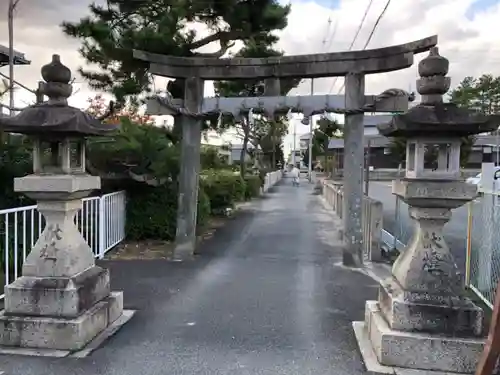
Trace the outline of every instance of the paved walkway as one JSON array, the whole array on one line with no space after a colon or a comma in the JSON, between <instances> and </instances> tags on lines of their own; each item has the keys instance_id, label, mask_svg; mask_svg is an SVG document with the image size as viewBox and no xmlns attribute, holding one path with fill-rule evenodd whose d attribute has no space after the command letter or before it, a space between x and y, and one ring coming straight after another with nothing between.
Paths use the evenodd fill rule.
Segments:
<instances>
[{"instance_id":1,"label":"paved walkway","mask_svg":"<svg viewBox=\"0 0 500 375\"><path fill-rule=\"evenodd\" d=\"M342 260L336 232L330 215L313 195L311 186L306 184L297 189L285 182L266 198L256 203L252 209L241 214L204 245L202 256L192 262L142 261L104 262L110 268L114 289L124 289L126 307L139 310L134 318L100 349L85 359L57 359L26 357L0 356L0 372L10 375L189 375L197 374L322 375L365 374L351 325L352 320L363 320L364 300L376 298L376 283L365 275L334 265Z\"/></svg>"}]
</instances>

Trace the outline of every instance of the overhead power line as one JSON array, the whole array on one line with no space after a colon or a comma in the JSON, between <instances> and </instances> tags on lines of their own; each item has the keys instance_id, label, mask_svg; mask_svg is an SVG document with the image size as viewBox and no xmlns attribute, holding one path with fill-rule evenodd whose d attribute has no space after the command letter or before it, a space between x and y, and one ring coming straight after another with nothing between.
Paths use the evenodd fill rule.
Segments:
<instances>
[{"instance_id":1,"label":"overhead power line","mask_svg":"<svg viewBox=\"0 0 500 375\"><path fill-rule=\"evenodd\" d=\"M324 47L328 39L328 36L330 31L332 20L330 15L327 21L327 25L326 30L324 37L322 41L322 47Z\"/></svg>"},{"instance_id":2,"label":"overhead power line","mask_svg":"<svg viewBox=\"0 0 500 375\"><path fill-rule=\"evenodd\" d=\"M388 8L392 0L388 0L386 4L381 12L378 17L374 25L366 42L363 48L364 51L370 42L380 22ZM345 81L339 90L338 90L337 94L339 94L343 90L345 86Z\"/></svg>"},{"instance_id":3,"label":"overhead power line","mask_svg":"<svg viewBox=\"0 0 500 375\"><path fill-rule=\"evenodd\" d=\"M329 44L327 48L328 49L331 44L334 37L335 36L338 23L338 18L335 19L335 22L334 27L331 33L331 35L330 32L332 24L332 18L330 13L327 22L327 26L324 37L323 36L322 44L323 52L327 52L325 48L326 43L329 42ZM332 0L329 9L331 14L331 11L332 12L336 2Z\"/></svg>"},{"instance_id":4,"label":"overhead power line","mask_svg":"<svg viewBox=\"0 0 500 375\"><path fill-rule=\"evenodd\" d=\"M365 21L369 11L373 3L373 0L370 0L366 8L362 19L359 25L358 26L356 33L349 47L349 50L351 50L358 37L363 25Z\"/></svg>"},{"instance_id":5,"label":"overhead power line","mask_svg":"<svg viewBox=\"0 0 500 375\"><path fill-rule=\"evenodd\" d=\"M366 48L370 42L373 36L375 31L384 15L388 8L391 2L391 0L388 0L385 6L377 19L367 40L363 48L363 50L366 49Z\"/></svg>"},{"instance_id":6,"label":"overhead power line","mask_svg":"<svg viewBox=\"0 0 500 375\"><path fill-rule=\"evenodd\" d=\"M336 35L336 34L338 27L338 22L339 24L338 18L336 18L332 32L330 36L328 45L325 49L325 52L328 52L333 41Z\"/></svg>"},{"instance_id":7,"label":"overhead power line","mask_svg":"<svg viewBox=\"0 0 500 375\"><path fill-rule=\"evenodd\" d=\"M327 24L324 36L321 42L321 52L328 52L328 50L331 45L334 38L335 37L338 24L338 20L336 17L333 29L331 34L329 38L328 36L331 28L332 20L331 16L329 16L327 22ZM332 1L330 7L330 11L334 9L333 8L335 3L336 2ZM306 79L301 79L301 80L298 85L300 85L306 81ZM325 49L325 46L327 42L329 42L327 47Z\"/></svg>"},{"instance_id":8,"label":"overhead power line","mask_svg":"<svg viewBox=\"0 0 500 375\"><path fill-rule=\"evenodd\" d=\"M366 8L365 9L364 14L359 24L354 37L349 47L348 51L350 51L353 47L356 41L363 26L370 9L373 3L373 0L370 0ZM331 93L335 85L338 78L339 77L335 77L335 78L331 85L329 93Z\"/></svg>"}]
</instances>

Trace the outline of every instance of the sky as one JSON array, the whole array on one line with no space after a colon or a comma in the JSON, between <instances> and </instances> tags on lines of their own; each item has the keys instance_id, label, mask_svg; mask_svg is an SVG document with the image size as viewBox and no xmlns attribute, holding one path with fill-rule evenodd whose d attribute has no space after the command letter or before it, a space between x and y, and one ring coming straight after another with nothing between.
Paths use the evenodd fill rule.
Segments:
<instances>
[{"instance_id":1,"label":"sky","mask_svg":"<svg viewBox=\"0 0 500 375\"><path fill-rule=\"evenodd\" d=\"M498 24L500 20L500 0L393 0L375 32L367 49L384 47L404 43L437 34L440 54L450 59L450 75L454 87L467 75L477 77L486 73L500 76L500 39L498 35ZM80 41L64 36L59 26L62 21L75 21L88 14L89 0L20 0L15 14L14 33L15 49L26 54L27 58L33 62L30 66L20 66L15 68L15 79L33 89L40 78L40 67L50 61L52 53L61 54L62 62L70 68L76 76L74 92L69 104L85 109L87 99L95 94L76 73L77 68L85 65L78 52ZM349 48L365 10L370 0L319 0L313 1L291 0L292 9L286 29L278 33L280 40L278 47L288 55L342 51ZM416 56L415 63L411 68L396 72L366 76L366 95L377 94L389 88L414 89L417 76L417 64L426 54ZM374 0L362 29L352 50L362 49L381 11L387 0ZM342 86L343 78L336 79L315 79L314 94L337 94ZM298 137L310 130L298 121L293 121L289 128L289 134L285 139L285 148L289 149L292 143L294 128ZM33 94L19 88L16 93L16 106L24 106L33 102ZM7 21L5 16L0 22L0 44L7 45ZM310 81L305 81L289 94L310 95ZM0 15L7 15L7 0L0 0ZM207 83L205 96L213 95L213 86ZM203 27L197 27L200 38L207 34ZM157 80L159 86L165 85L165 80ZM1 71L6 75L9 69L5 67ZM217 46L208 46L211 50Z\"/></svg>"}]
</instances>

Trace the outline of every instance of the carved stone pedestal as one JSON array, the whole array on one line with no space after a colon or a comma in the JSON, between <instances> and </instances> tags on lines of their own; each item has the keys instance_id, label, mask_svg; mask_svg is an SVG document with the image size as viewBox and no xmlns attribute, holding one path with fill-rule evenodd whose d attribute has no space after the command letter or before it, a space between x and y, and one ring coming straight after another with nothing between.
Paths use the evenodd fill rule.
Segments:
<instances>
[{"instance_id":1,"label":"carved stone pedestal","mask_svg":"<svg viewBox=\"0 0 500 375\"><path fill-rule=\"evenodd\" d=\"M452 256L443 238L442 228L451 216L451 209L461 206L475 196L475 187L460 181L439 181L403 180L394 182L393 192L401 197L409 206L409 213L416 223L415 232L410 242L393 266L392 277L382 282L379 289L378 301L367 301L363 326L364 334L380 365L415 369L462 373L473 373L483 349L484 341L482 337L483 325L483 311L464 295L463 281Z\"/></svg>"},{"instance_id":2,"label":"carved stone pedestal","mask_svg":"<svg viewBox=\"0 0 500 375\"><path fill-rule=\"evenodd\" d=\"M367 301L365 315L364 329L372 349L375 354L379 364L386 366L392 366L404 368L462 373L473 373L483 349L484 342L481 338L451 336L436 332L434 333L420 332L416 330L399 330L391 328L384 314L380 309L380 305L375 301ZM411 319L410 315L406 316Z\"/></svg>"},{"instance_id":3,"label":"carved stone pedestal","mask_svg":"<svg viewBox=\"0 0 500 375\"><path fill-rule=\"evenodd\" d=\"M23 264L23 275L5 288L5 309L0 312L0 346L12 347L74 351L81 349L123 314L123 296L121 292L111 293L109 271L95 265L93 253L79 231L74 222L75 215L82 207L81 197L88 195L90 191L100 187L100 178L81 174L82 175L32 175L15 180L15 189L39 201L38 209L46 219L46 225L39 239Z\"/></svg>"},{"instance_id":4,"label":"carved stone pedestal","mask_svg":"<svg viewBox=\"0 0 500 375\"><path fill-rule=\"evenodd\" d=\"M463 297L444 298L440 300L438 296L434 301L428 294L409 293L404 291L395 279L389 279L382 282L379 288L378 308L383 315L390 329L402 331L465 337L481 337L483 325L483 311L467 298Z\"/></svg>"}]
</instances>

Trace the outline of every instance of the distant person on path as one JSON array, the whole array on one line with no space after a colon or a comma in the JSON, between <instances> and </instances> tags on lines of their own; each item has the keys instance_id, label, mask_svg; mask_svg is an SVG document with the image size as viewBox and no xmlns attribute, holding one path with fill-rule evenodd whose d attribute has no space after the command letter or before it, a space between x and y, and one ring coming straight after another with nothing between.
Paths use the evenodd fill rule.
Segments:
<instances>
[{"instance_id":1,"label":"distant person on path","mask_svg":"<svg viewBox=\"0 0 500 375\"><path fill-rule=\"evenodd\" d=\"M290 175L292 178L292 184L295 186L299 186L300 178L300 170L295 166L293 166L292 171L291 169Z\"/></svg>"}]
</instances>

